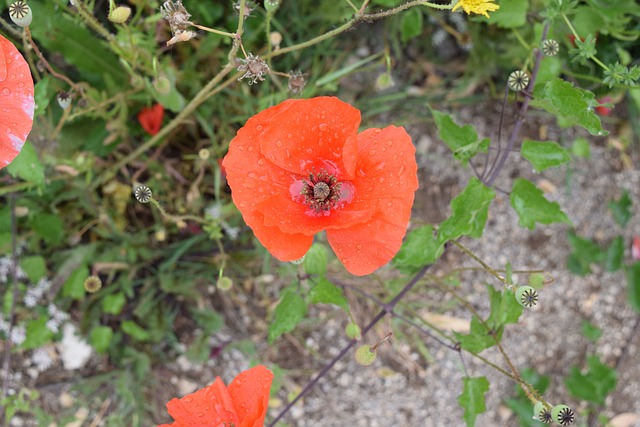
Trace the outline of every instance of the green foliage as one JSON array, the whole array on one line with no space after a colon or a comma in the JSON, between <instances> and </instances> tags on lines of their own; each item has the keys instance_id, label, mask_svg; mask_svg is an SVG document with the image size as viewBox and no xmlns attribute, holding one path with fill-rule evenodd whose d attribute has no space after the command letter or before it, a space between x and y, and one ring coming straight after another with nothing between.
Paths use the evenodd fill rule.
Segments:
<instances>
[{"instance_id":1,"label":"green foliage","mask_svg":"<svg viewBox=\"0 0 640 427\"><path fill-rule=\"evenodd\" d=\"M21 344L21 348L27 350L38 348L47 343L50 342L53 337L53 332L47 328L46 324L49 319L48 315L44 314L36 318L27 322L26 331L26 340Z\"/></svg>"},{"instance_id":2,"label":"green foliage","mask_svg":"<svg viewBox=\"0 0 640 427\"><path fill-rule=\"evenodd\" d=\"M475 128L470 125L459 126L453 120L450 115L431 109L435 124L438 128L438 135L447 145L451 150L455 158L463 164L467 164L469 160L479 152L487 152L490 140L488 139L479 140Z\"/></svg>"},{"instance_id":3,"label":"green foliage","mask_svg":"<svg viewBox=\"0 0 640 427\"><path fill-rule=\"evenodd\" d=\"M516 397L506 399L505 404L516 414L520 426L525 427L540 427L541 423L537 420L532 419L532 404L520 387L516 387ZM549 376L544 375L540 375L530 368L525 368L521 373L522 378L528 383L532 385L542 396L549 386L551 381Z\"/></svg>"},{"instance_id":4,"label":"green foliage","mask_svg":"<svg viewBox=\"0 0 640 427\"><path fill-rule=\"evenodd\" d=\"M40 256L27 256L20 259L20 265L27 275L29 280L33 283L36 283L47 274L46 262L44 258Z\"/></svg>"},{"instance_id":5,"label":"green foliage","mask_svg":"<svg viewBox=\"0 0 640 427\"><path fill-rule=\"evenodd\" d=\"M44 183L44 168L33 145L28 140L24 145L20 153L6 169L13 177L22 179L36 186L42 186Z\"/></svg>"},{"instance_id":6,"label":"green foliage","mask_svg":"<svg viewBox=\"0 0 640 427\"><path fill-rule=\"evenodd\" d=\"M91 330L90 337L90 342L93 348L99 353L105 353L109 348L112 342L113 331L110 327L106 326L99 326Z\"/></svg>"},{"instance_id":7,"label":"green foliage","mask_svg":"<svg viewBox=\"0 0 640 427\"><path fill-rule=\"evenodd\" d=\"M307 305L303 298L290 289L284 292L279 303L274 312L274 317L269 326L268 333L268 340L270 343L283 334L291 331L305 318L307 311Z\"/></svg>"},{"instance_id":8,"label":"green foliage","mask_svg":"<svg viewBox=\"0 0 640 427\"><path fill-rule=\"evenodd\" d=\"M566 149L555 142L550 141L542 142L525 139L522 144L521 155L530 162L538 172L566 163L571 159Z\"/></svg>"},{"instance_id":9,"label":"green foliage","mask_svg":"<svg viewBox=\"0 0 640 427\"><path fill-rule=\"evenodd\" d=\"M581 325L583 335L590 341L595 342L602 336L602 330L591 323L587 321L583 321Z\"/></svg>"},{"instance_id":10,"label":"green foliage","mask_svg":"<svg viewBox=\"0 0 640 427\"><path fill-rule=\"evenodd\" d=\"M317 281L317 284L310 289L308 298L310 303L315 304L321 303L337 305L346 312L349 312L349 308L348 301L344 295L342 289L338 287L325 278L324 277Z\"/></svg>"},{"instance_id":11,"label":"green foliage","mask_svg":"<svg viewBox=\"0 0 640 427\"><path fill-rule=\"evenodd\" d=\"M327 251L324 245L315 243L317 244L313 244L306 254L303 262L303 266L307 274L311 275L315 275L324 277L326 273L327 266L328 260L328 256Z\"/></svg>"},{"instance_id":12,"label":"green foliage","mask_svg":"<svg viewBox=\"0 0 640 427\"><path fill-rule=\"evenodd\" d=\"M589 356L587 359L587 370L584 374L575 366L572 367L569 375L565 380L565 385L573 397L602 405L607 395L615 389L617 382L617 372L615 368L611 368L601 362L597 356Z\"/></svg>"},{"instance_id":13,"label":"green foliage","mask_svg":"<svg viewBox=\"0 0 640 427\"><path fill-rule=\"evenodd\" d=\"M591 272L591 264L601 263L605 259L605 255L596 243L588 239L581 238L574 233L569 233L567 237L571 247L571 252L567 261L567 268L573 273L579 275L585 275Z\"/></svg>"},{"instance_id":14,"label":"green foliage","mask_svg":"<svg viewBox=\"0 0 640 427\"><path fill-rule=\"evenodd\" d=\"M629 304L638 312L640 312L640 262L636 262L626 268L627 284L627 291Z\"/></svg>"},{"instance_id":15,"label":"green foliage","mask_svg":"<svg viewBox=\"0 0 640 427\"><path fill-rule=\"evenodd\" d=\"M434 232L434 227L430 225L426 225L417 228L408 233L401 248L393 260L394 266L400 270L409 273L416 272L425 265L433 264L444 252L444 244L439 240Z\"/></svg>"},{"instance_id":16,"label":"green foliage","mask_svg":"<svg viewBox=\"0 0 640 427\"><path fill-rule=\"evenodd\" d=\"M463 419L468 427L475 425L476 416L486 411L485 402L485 395L489 388L489 382L486 377L464 377L463 382L464 386L462 394L458 398L458 403L464 410L464 415Z\"/></svg>"},{"instance_id":17,"label":"green foliage","mask_svg":"<svg viewBox=\"0 0 640 427\"><path fill-rule=\"evenodd\" d=\"M531 229L535 229L535 223L548 224L557 222L571 224L570 220L562 210L557 202L549 202L544 196L542 190L538 189L533 183L523 178L519 178L514 181L510 197L511 205L517 213L519 217L519 225Z\"/></svg>"},{"instance_id":18,"label":"green foliage","mask_svg":"<svg viewBox=\"0 0 640 427\"><path fill-rule=\"evenodd\" d=\"M511 1L500 4L500 8L491 14L490 22L502 28L519 28L526 24L526 15L529 8L529 2L526 0L513 0Z\"/></svg>"},{"instance_id":19,"label":"green foliage","mask_svg":"<svg viewBox=\"0 0 640 427\"><path fill-rule=\"evenodd\" d=\"M406 43L408 41L418 36L422 33L423 25L423 16L422 12L419 8L415 8L409 10L403 14L402 14L400 26L401 26L401 40Z\"/></svg>"},{"instance_id":20,"label":"green foliage","mask_svg":"<svg viewBox=\"0 0 640 427\"><path fill-rule=\"evenodd\" d=\"M620 199L609 202L608 206L613 216L615 221L622 227L626 226L632 215L631 206L632 208L632 201L627 191L625 190L620 198Z\"/></svg>"},{"instance_id":21,"label":"green foliage","mask_svg":"<svg viewBox=\"0 0 640 427\"><path fill-rule=\"evenodd\" d=\"M477 178L472 178L462 192L452 200L451 205L452 215L445 220L440 225L438 232L438 239L442 242L455 239L461 236L466 235L476 238L481 237L487 220L489 205L495 196L495 192L481 183Z\"/></svg>"}]
</instances>

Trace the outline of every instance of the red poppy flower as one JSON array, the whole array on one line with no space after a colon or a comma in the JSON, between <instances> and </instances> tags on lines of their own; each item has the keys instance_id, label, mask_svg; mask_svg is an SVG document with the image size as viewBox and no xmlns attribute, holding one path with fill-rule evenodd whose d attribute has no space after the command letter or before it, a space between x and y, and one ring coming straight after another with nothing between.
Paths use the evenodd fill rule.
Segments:
<instances>
[{"instance_id":1,"label":"red poppy flower","mask_svg":"<svg viewBox=\"0 0 640 427\"><path fill-rule=\"evenodd\" d=\"M34 111L34 85L28 64L12 43L0 34L0 168L7 166L19 154L32 127Z\"/></svg>"},{"instance_id":2,"label":"red poppy flower","mask_svg":"<svg viewBox=\"0 0 640 427\"><path fill-rule=\"evenodd\" d=\"M631 255L633 260L636 261L640 261L640 236L635 236L634 235L633 240L631 248Z\"/></svg>"},{"instance_id":3,"label":"red poppy flower","mask_svg":"<svg viewBox=\"0 0 640 427\"><path fill-rule=\"evenodd\" d=\"M260 365L240 373L227 388L219 377L210 385L180 399L175 398L167 403L168 412L176 420L171 424L164 424L157 427L221 427L225 426L248 427L263 427L268 405L269 393L273 375L266 367Z\"/></svg>"},{"instance_id":4,"label":"red poppy flower","mask_svg":"<svg viewBox=\"0 0 640 427\"><path fill-rule=\"evenodd\" d=\"M234 202L261 243L277 258L283 261L299 260L308 250L316 233L326 230L329 243L348 271L356 275L369 274L389 261L399 249L407 227L418 182L414 146L404 128L392 126L382 129L369 129L357 134L361 116L358 110L334 97L319 97L310 99L287 100L252 117L230 143L229 151L223 162Z\"/></svg>"},{"instance_id":5,"label":"red poppy flower","mask_svg":"<svg viewBox=\"0 0 640 427\"><path fill-rule=\"evenodd\" d=\"M152 136L158 133L162 126L164 115L164 107L160 104L156 104L151 107L146 107L141 110L137 117L139 122L145 131Z\"/></svg>"}]
</instances>

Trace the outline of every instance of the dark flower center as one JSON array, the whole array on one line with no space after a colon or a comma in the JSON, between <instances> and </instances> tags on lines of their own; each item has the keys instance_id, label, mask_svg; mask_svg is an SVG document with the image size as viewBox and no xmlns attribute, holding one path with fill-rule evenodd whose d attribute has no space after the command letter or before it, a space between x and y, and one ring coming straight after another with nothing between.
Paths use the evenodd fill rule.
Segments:
<instances>
[{"instance_id":1,"label":"dark flower center","mask_svg":"<svg viewBox=\"0 0 640 427\"><path fill-rule=\"evenodd\" d=\"M334 176L329 174L326 170L321 170L319 173L311 172L308 178L303 181L303 186L300 194L304 197L304 201L314 212L319 213L328 211L336 207L341 195L341 184Z\"/></svg>"}]
</instances>

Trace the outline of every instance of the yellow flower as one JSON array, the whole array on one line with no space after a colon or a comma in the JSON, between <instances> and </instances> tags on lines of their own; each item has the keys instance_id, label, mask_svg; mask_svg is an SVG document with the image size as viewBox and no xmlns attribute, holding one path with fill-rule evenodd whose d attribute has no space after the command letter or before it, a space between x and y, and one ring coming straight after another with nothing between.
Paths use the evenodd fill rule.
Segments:
<instances>
[{"instance_id":1,"label":"yellow flower","mask_svg":"<svg viewBox=\"0 0 640 427\"><path fill-rule=\"evenodd\" d=\"M500 8L498 4L491 3L496 0L459 0L457 4L453 7L452 12L461 7L462 7L467 14L475 13L478 14L482 14L488 18L489 18L488 10L492 12Z\"/></svg>"}]
</instances>

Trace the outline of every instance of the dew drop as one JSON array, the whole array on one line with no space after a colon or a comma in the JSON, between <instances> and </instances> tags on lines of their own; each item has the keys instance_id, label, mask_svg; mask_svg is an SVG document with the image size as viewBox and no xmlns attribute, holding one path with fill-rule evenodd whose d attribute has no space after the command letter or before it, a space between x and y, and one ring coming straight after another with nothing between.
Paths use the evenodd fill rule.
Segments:
<instances>
[{"instance_id":1,"label":"dew drop","mask_svg":"<svg viewBox=\"0 0 640 427\"><path fill-rule=\"evenodd\" d=\"M278 147L282 147L283 144L281 140L277 140L276 142L276 146Z\"/></svg>"},{"instance_id":2,"label":"dew drop","mask_svg":"<svg viewBox=\"0 0 640 427\"><path fill-rule=\"evenodd\" d=\"M398 155L397 154L393 154L393 159L396 160L398 159Z\"/></svg>"},{"instance_id":3,"label":"dew drop","mask_svg":"<svg viewBox=\"0 0 640 427\"><path fill-rule=\"evenodd\" d=\"M380 177L379 180L380 183L383 183L385 179L383 178L385 177Z\"/></svg>"},{"instance_id":4,"label":"dew drop","mask_svg":"<svg viewBox=\"0 0 640 427\"><path fill-rule=\"evenodd\" d=\"M244 151L244 146L242 145L238 145L238 150L243 151Z\"/></svg>"},{"instance_id":5,"label":"dew drop","mask_svg":"<svg viewBox=\"0 0 640 427\"><path fill-rule=\"evenodd\" d=\"M320 131L326 131L327 127L327 124L325 123L321 123L319 126Z\"/></svg>"},{"instance_id":6,"label":"dew drop","mask_svg":"<svg viewBox=\"0 0 640 427\"><path fill-rule=\"evenodd\" d=\"M251 152L255 149L254 148L253 146L249 146L247 150L247 151Z\"/></svg>"},{"instance_id":7,"label":"dew drop","mask_svg":"<svg viewBox=\"0 0 640 427\"><path fill-rule=\"evenodd\" d=\"M358 244L357 247L358 250L362 250L363 246L360 244Z\"/></svg>"},{"instance_id":8,"label":"dew drop","mask_svg":"<svg viewBox=\"0 0 640 427\"><path fill-rule=\"evenodd\" d=\"M265 160L262 158L260 158L257 163L258 163L259 166L263 166L265 164Z\"/></svg>"},{"instance_id":9,"label":"dew drop","mask_svg":"<svg viewBox=\"0 0 640 427\"><path fill-rule=\"evenodd\" d=\"M257 125L256 128L257 131L261 131L263 128L263 126L261 125Z\"/></svg>"},{"instance_id":10,"label":"dew drop","mask_svg":"<svg viewBox=\"0 0 640 427\"><path fill-rule=\"evenodd\" d=\"M357 173L360 177L364 177L366 176L366 172L362 169L358 169Z\"/></svg>"},{"instance_id":11,"label":"dew drop","mask_svg":"<svg viewBox=\"0 0 640 427\"><path fill-rule=\"evenodd\" d=\"M291 159L291 154L288 148L285 152L287 159Z\"/></svg>"},{"instance_id":12,"label":"dew drop","mask_svg":"<svg viewBox=\"0 0 640 427\"><path fill-rule=\"evenodd\" d=\"M404 173L405 169L405 166L401 166L399 170L398 171L398 176L400 176Z\"/></svg>"},{"instance_id":13,"label":"dew drop","mask_svg":"<svg viewBox=\"0 0 640 427\"><path fill-rule=\"evenodd\" d=\"M11 91L10 89L5 87L5 88L2 89L2 94L6 96L10 96L11 95Z\"/></svg>"},{"instance_id":14,"label":"dew drop","mask_svg":"<svg viewBox=\"0 0 640 427\"><path fill-rule=\"evenodd\" d=\"M288 133L287 138L291 139L293 135L290 133Z\"/></svg>"},{"instance_id":15,"label":"dew drop","mask_svg":"<svg viewBox=\"0 0 640 427\"><path fill-rule=\"evenodd\" d=\"M313 154L313 149L311 148L307 148L306 152L309 154Z\"/></svg>"},{"instance_id":16,"label":"dew drop","mask_svg":"<svg viewBox=\"0 0 640 427\"><path fill-rule=\"evenodd\" d=\"M375 156L377 152L375 151L377 150L370 150L369 152L369 156Z\"/></svg>"},{"instance_id":17,"label":"dew drop","mask_svg":"<svg viewBox=\"0 0 640 427\"><path fill-rule=\"evenodd\" d=\"M249 172L247 176L250 178L254 179L258 179L258 175L255 172L251 171L252 172Z\"/></svg>"}]
</instances>

